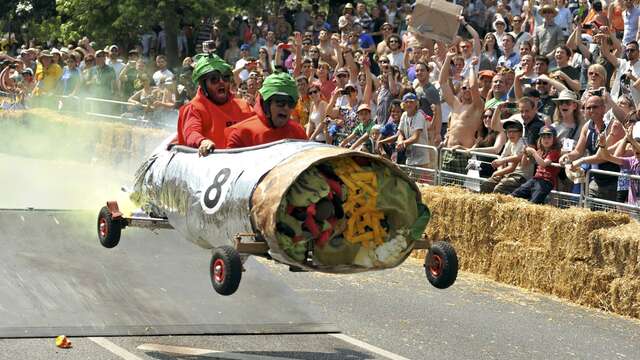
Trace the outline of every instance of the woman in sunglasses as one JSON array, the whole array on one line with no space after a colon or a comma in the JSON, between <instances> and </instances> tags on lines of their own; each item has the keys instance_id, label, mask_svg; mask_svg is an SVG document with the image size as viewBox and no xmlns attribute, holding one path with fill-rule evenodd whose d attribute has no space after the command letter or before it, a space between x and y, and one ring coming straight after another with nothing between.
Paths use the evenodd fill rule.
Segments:
<instances>
[{"instance_id":1,"label":"woman in sunglasses","mask_svg":"<svg viewBox=\"0 0 640 360\"><path fill-rule=\"evenodd\" d=\"M307 136L303 127L298 123L291 120L291 113L297 103L299 95L296 82L288 73L274 73L265 79L259 91L260 95L254 108L256 115L244 121L231 126L226 131L226 148L239 148L259 145L285 139L299 139L306 140Z\"/></svg>"},{"instance_id":2,"label":"woman in sunglasses","mask_svg":"<svg viewBox=\"0 0 640 360\"><path fill-rule=\"evenodd\" d=\"M225 148L225 129L234 124L249 118L255 114L246 101L235 97L231 90L233 79L232 67L215 54L200 54L195 57L196 64L191 77L198 86L197 94L189 103L181 108L179 112L176 144L198 148L200 156L205 156L216 148Z\"/></svg>"}]
</instances>

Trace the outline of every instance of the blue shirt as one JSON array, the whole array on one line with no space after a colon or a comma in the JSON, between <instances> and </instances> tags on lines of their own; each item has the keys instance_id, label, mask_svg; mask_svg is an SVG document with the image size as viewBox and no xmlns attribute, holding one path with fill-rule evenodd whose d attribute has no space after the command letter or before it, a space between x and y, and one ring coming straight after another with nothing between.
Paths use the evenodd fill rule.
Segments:
<instances>
[{"instance_id":1,"label":"blue shirt","mask_svg":"<svg viewBox=\"0 0 640 360\"><path fill-rule=\"evenodd\" d=\"M500 65L505 66L505 67L514 69L519 63L520 61L520 57L518 53L514 52L513 52L507 57L504 56L506 55L502 54L498 60L498 65Z\"/></svg>"},{"instance_id":2,"label":"blue shirt","mask_svg":"<svg viewBox=\"0 0 640 360\"><path fill-rule=\"evenodd\" d=\"M359 45L361 49L366 49L372 47L376 48L375 47L375 43L371 35L367 33L361 33L359 37Z\"/></svg>"},{"instance_id":3,"label":"blue shirt","mask_svg":"<svg viewBox=\"0 0 640 360\"><path fill-rule=\"evenodd\" d=\"M381 135L382 138L386 138L394 135L397 133L398 125L390 118L384 125L380 131Z\"/></svg>"},{"instance_id":4,"label":"blue shirt","mask_svg":"<svg viewBox=\"0 0 640 360\"><path fill-rule=\"evenodd\" d=\"M640 9L634 6L631 10L624 10L622 13L624 24L623 41L624 46L635 39L638 31L638 19L640 16Z\"/></svg>"}]
</instances>

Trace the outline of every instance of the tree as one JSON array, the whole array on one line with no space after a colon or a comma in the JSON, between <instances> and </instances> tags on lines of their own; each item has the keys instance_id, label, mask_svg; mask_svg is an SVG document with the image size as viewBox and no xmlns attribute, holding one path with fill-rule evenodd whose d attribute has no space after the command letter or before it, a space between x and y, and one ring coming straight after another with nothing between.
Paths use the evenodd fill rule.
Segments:
<instances>
[{"instance_id":1,"label":"tree","mask_svg":"<svg viewBox=\"0 0 640 360\"><path fill-rule=\"evenodd\" d=\"M158 0L58 0L57 10L62 24L59 35L63 41L75 40L85 35L96 41L102 46L115 42L130 43L137 41L138 35L155 25L161 25L165 30L169 63L174 67L177 63L177 37L181 23L198 23L201 18L207 16L216 16L224 14L232 7L249 6L256 1L238 0Z\"/></svg>"}]
</instances>

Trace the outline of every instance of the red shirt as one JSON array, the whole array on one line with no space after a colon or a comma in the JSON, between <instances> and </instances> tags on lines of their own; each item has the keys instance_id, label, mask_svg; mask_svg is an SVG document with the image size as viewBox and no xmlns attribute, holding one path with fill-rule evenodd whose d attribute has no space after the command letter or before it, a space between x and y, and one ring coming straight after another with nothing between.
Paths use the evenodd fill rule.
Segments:
<instances>
[{"instance_id":1,"label":"red shirt","mask_svg":"<svg viewBox=\"0 0 640 360\"><path fill-rule=\"evenodd\" d=\"M254 108L256 115L247 120L229 127L226 131L226 148L236 148L253 146L273 142L284 139L298 139L307 140L306 132L302 126L290 119L283 127L277 128L270 127L266 117L259 105L262 101L258 99Z\"/></svg>"},{"instance_id":2,"label":"red shirt","mask_svg":"<svg viewBox=\"0 0 640 360\"><path fill-rule=\"evenodd\" d=\"M542 179L551 182L555 188L557 184L558 175L561 169L550 165L546 167L537 166L536 172L534 176L535 179ZM544 156L544 160L551 160L551 162L556 163L559 161L560 155L560 150L552 150ZM541 151L539 149L539 153L542 157Z\"/></svg>"},{"instance_id":3,"label":"red shirt","mask_svg":"<svg viewBox=\"0 0 640 360\"><path fill-rule=\"evenodd\" d=\"M197 148L203 139L209 139L213 141L217 149L225 148L225 129L235 124L251 117L255 115L254 111L246 101L233 97L226 103L222 105L215 104L207 98L201 88L199 88L197 94L192 101L180 108L177 129L177 144Z\"/></svg>"}]
</instances>

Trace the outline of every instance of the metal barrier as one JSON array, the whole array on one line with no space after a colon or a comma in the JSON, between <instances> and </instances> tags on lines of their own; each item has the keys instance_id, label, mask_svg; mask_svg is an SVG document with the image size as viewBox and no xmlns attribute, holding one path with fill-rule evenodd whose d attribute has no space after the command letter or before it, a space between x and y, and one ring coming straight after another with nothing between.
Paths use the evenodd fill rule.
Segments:
<instances>
[{"instance_id":1,"label":"metal barrier","mask_svg":"<svg viewBox=\"0 0 640 360\"><path fill-rule=\"evenodd\" d=\"M438 175L439 153L438 148L434 146L419 144L412 144L413 147L426 149L429 153L429 160L430 168L419 167L408 165L397 165L407 173L409 177L418 183L433 185L438 185Z\"/></svg>"},{"instance_id":2,"label":"metal barrier","mask_svg":"<svg viewBox=\"0 0 640 360\"><path fill-rule=\"evenodd\" d=\"M560 208L577 207L589 207L597 206L602 210L612 210L624 212L636 217L640 217L640 208L632 205L591 198L586 196L586 189L588 189L588 184L585 180L578 183L580 189L580 193L572 193L555 190L552 191L547 198L547 204ZM436 179L434 183L447 186L460 186L478 192L481 184L487 181L488 179L477 176L443 170L442 158L443 160L442 152L447 151L462 153L469 156L467 170L482 163L491 164L487 161L479 160L478 157L498 159L499 155L481 152L448 148L440 148L438 166L435 170L436 174ZM553 163L552 166L564 169L564 167L558 163ZM627 176L640 180L640 176L628 175ZM625 176L618 173L609 173L615 176ZM414 171L420 171L416 169L411 169ZM430 169L422 169L425 171Z\"/></svg>"},{"instance_id":3,"label":"metal barrier","mask_svg":"<svg viewBox=\"0 0 640 360\"><path fill-rule=\"evenodd\" d=\"M62 113L75 114L81 114L99 118L106 119L117 122L123 122L144 127L159 127L176 129L178 114L177 110L168 110L157 111L153 114L149 113L140 112L140 116L135 116L135 112L130 109L138 105L134 103L122 101L90 97L66 96L56 96L57 100L57 110Z\"/></svg>"},{"instance_id":4,"label":"metal barrier","mask_svg":"<svg viewBox=\"0 0 640 360\"><path fill-rule=\"evenodd\" d=\"M629 181L629 191L632 191L632 183L635 182L640 185L640 176L620 173L595 169L590 169L586 172L585 183L585 190L583 195L584 201L584 207L594 210L607 211L613 211L626 213L637 219L640 218L640 207L631 204L614 201L607 199L598 198L589 194L589 184L591 180L591 175L596 175L609 176L619 178L627 178Z\"/></svg>"}]
</instances>

